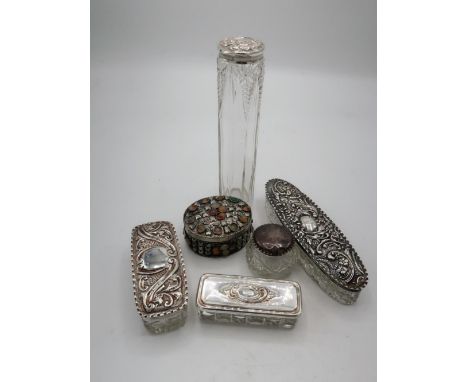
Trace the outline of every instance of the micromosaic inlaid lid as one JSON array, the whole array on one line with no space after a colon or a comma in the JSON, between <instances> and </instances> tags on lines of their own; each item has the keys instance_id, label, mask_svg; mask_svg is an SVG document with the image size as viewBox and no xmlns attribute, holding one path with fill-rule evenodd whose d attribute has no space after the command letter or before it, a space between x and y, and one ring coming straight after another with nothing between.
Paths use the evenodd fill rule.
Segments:
<instances>
[{"instance_id":1,"label":"micromosaic inlaid lid","mask_svg":"<svg viewBox=\"0 0 468 382\"><path fill-rule=\"evenodd\" d=\"M249 205L240 199L234 197L220 196L211 196L199 200L191 204L186 210L184 214L184 224L187 234L202 241L215 242L223 242L231 239L251 228L252 220L251 209Z\"/></svg>"}]
</instances>

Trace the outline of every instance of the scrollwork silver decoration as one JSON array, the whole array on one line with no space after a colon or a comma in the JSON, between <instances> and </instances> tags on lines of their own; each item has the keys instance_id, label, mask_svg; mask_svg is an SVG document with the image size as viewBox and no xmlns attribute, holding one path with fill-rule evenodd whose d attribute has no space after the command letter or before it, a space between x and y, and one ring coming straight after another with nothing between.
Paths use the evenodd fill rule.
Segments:
<instances>
[{"instance_id":1,"label":"scrollwork silver decoration","mask_svg":"<svg viewBox=\"0 0 468 382\"><path fill-rule=\"evenodd\" d=\"M241 302L255 304L260 303L271 300L276 295L273 291L268 288L264 286L258 285L251 283L232 283L221 289L223 292L229 299Z\"/></svg>"},{"instance_id":2,"label":"scrollwork silver decoration","mask_svg":"<svg viewBox=\"0 0 468 382\"><path fill-rule=\"evenodd\" d=\"M273 179L266 183L266 192L267 198L281 223L289 229L304 252L306 257L315 264L338 286L357 293L367 284L368 278L367 272L361 260L354 249L344 235L328 216L308 197L289 182L279 179ZM303 221L307 221L308 225L306 227ZM309 219L302 219L305 215Z\"/></svg>"},{"instance_id":3,"label":"scrollwork silver decoration","mask_svg":"<svg viewBox=\"0 0 468 382\"><path fill-rule=\"evenodd\" d=\"M219 50L222 56L231 59L236 59L253 60L261 58L264 50L264 46L263 42L257 40L249 37L228 37L219 42Z\"/></svg>"},{"instance_id":4,"label":"scrollwork silver decoration","mask_svg":"<svg viewBox=\"0 0 468 382\"><path fill-rule=\"evenodd\" d=\"M174 227L168 222L152 222L135 227L132 233L132 262L135 302L139 313L148 325L153 325L156 331L158 326L153 319L180 312L179 316L184 318L187 304L187 289L185 269ZM158 264L155 268L146 266L144 255L153 249L159 252Z\"/></svg>"}]
</instances>

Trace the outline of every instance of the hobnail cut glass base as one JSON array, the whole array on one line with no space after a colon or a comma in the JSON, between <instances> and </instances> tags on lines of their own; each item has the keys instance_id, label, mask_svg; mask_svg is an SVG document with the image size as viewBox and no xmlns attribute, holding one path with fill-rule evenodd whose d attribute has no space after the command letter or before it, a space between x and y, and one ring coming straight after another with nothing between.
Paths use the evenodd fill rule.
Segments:
<instances>
[{"instance_id":1,"label":"hobnail cut glass base","mask_svg":"<svg viewBox=\"0 0 468 382\"><path fill-rule=\"evenodd\" d=\"M150 321L144 321L144 323L148 330L149 330L155 334L159 334L171 331L176 329L184 325L186 320L187 314L186 310L183 310L176 313Z\"/></svg>"},{"instance_id":2,"label":"hobnail cut glass base","mask_svg":"<svg viewBox=\"0 0 468 382\"><path fill-rule=\"evenodd\" d=\"M261 252L255 245L252 238L247 244L246 249L246 257L249 268L251 271L259 276L268 278L283 279L288 277L291 273L291 269L296 262L296 252L295 247L283 255L277 256L269 256Z\"/></svg>"},{"instance_id":3,"label":"hobnail cut glass base","mask_svg":"<svg viewBox=\"0 0 468 382\"><path fill-rule=\"evenodd\" d=\"M234 313L215 312L211 312L203 311L199 310L199 317L204 320L219 323L242 325L268 326L286 329L292 329L295 325L297 320L294 318L285 318L265 316L253 315L237 315Z\"/></svg>"}]
</instances>

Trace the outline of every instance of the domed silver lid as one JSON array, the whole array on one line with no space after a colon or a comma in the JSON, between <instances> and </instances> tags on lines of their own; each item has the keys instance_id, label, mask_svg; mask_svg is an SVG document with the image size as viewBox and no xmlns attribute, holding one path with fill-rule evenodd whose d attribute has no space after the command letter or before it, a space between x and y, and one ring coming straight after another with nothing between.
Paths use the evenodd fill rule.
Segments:
<instances>
[{"instance_id":1,"label":"domed silver lid","mask_svg":"<svg viewBox=\"0 0 468 382\"><path fill-rule=\"evenodd\" d=\"M229 60L238 61L255 61L263 57L264 45L261 41L248 37L228 37L219 42L218 47L220 56L221 56Z\"/></svg>"},{"instance_id":2,"label":"domed silver lid","mask_svg":"<svg viewBox=\"0 0 468 382\"><path fill-rule=\"evenodd\" d=\"M294 244L294 238L288 229L281 225L275 224L265 224L257 228L256 228L253 235L253 239L256 246L261 252L269 256L280 256L290 251Z\"/></svg>"}]
</instances>

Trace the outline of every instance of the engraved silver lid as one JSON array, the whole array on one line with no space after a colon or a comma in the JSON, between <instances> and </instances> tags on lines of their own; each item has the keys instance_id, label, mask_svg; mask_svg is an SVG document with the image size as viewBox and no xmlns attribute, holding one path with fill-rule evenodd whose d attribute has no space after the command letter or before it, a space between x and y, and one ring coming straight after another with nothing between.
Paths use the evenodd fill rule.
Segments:
<instances>
[{"instance_id":1,"label":"engraved silver lid","mask_svg":"<svg viewBox=\"0 0 468 382\"><path fill-rule=\"evenodd\" d=\"M249 314L270 315L284 317L298 317L301 313L301 288L297 282L286 280L277 280L235 275L214 274L206 273L201 276L198 288L196 302L199 309L216 311L220 312L225 311L238 315Z\"/></svg>"},{"instance_id":2,"label":"engraved silver lid","mask_svg":"<svg viewBox=\"0 0 468 382\"><path fill-rule=\"evenodd\" d=\"M242 62L243 61L255 61L263 57L264 45L261 41L248 37L228 37L219 42L218 47L220 56L230 60Z\"/></svg>"}]
</instances>

